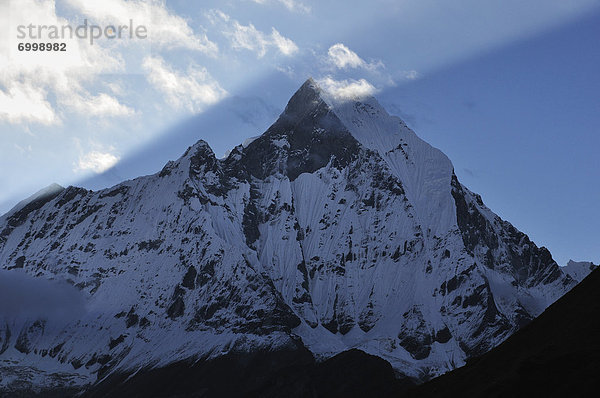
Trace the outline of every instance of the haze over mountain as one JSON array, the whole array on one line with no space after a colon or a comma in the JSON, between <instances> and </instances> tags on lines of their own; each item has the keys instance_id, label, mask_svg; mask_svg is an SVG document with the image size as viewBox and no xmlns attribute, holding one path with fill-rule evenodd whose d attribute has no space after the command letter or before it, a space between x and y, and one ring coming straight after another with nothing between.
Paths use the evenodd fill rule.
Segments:
<instances>
[{"instance_id":1,"label":"haze over mountain","mask_svg":"<svg viewBox=\"0 0 600 398\"><path fill-rule=\"evenodd\" d=\"M354 348L389 361L398 376L421 382L464 364L467 359L489 351L531 320L576 284L576 280L558 266L549 252L488 209L482 200L459 182L448 157L422 140L400 119L390 115L371 97L321 89L311 78L295 93L276 122L257 138L233 149L225 158L218 159L205 141L198 141L177 160L168 162L161 171L94 192L81 188L52 189L0 218L0 264L4 272L23 273L38 280L65 280L78 289L86 312L73 320L5 315L0 321L0 389L8 391L79 387L140 371L164 370L181 363L214 364L223 359L241 366L249 354L324 360ZM285 367L285 360L271 361Z\"/></svg>"}]
</instances>

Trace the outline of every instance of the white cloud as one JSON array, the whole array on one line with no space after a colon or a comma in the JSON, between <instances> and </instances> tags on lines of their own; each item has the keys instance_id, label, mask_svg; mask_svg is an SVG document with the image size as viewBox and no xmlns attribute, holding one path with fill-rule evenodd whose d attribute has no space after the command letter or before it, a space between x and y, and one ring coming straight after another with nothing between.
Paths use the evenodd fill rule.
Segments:
<instances>
[{"instance_id":1,"label":"white cloud","mask_svg":"<svg viewBox=\"0 0 600 398\"><path fill-rule=\"evenodd\" d=\"M290 39L283 36L273 27L270 35L258 30L252 23L245 25L240 24L237 20L233 19L228 15L219 10L212 10L207 15L209 19L213 24L224 23L223 34L229 38L232 48L236 50L249 50L255 52L259 58L263 58L269 48L275 48L282 54L289 57L298 51L297 45Z\"/></svg>"},{"instance_id":2,"label":"white cloud","mask_svg":"<svg viewBox=\"0 0 600 398\"><path fill-rule=\"evenodd\" d=\"M310 6L308 6L300 2L292 0L278 0L279 2L283 4L291 11L298 11L307 13L311 10Z\"/></svg>"},{"instance_id":3,"label":"white cloud","mask_svg":"<svg viewBox=\"0 0 600 398\"><path fill-rule=\"evenodd\" d=\"M329 48L328 53L329 61L337 67L342 69L348 67L357 68L366 65L365 61L358 56L357 54L341 43L337 43Z\"/></svg>"},{"instance_id":4,"label":"white cloud","mask_svg":"<svg viewBox=\"0 0 600 398\"><path fill-rule=\"evenodd\" d=\"M342 43L336 43L329 48L328 53L328 62L336 67L340 69L344 69L348 67L353 68L361 68L373 70L383 66L383 63L380 61L368 63L361 58L357 54Z\"/></svg>"},{"instance_id":5,"label":"white cloud","mask_svg":"<svg viewBox=\"0 0 600 398\"><path fill-rule=\"evenodd\" d=\"M252 24L245 26L234 20L232 25L233 29L225 34L231 38L231 44L234 49L246 49L257 52L258 56L261 57L265 55L268 42L265 38L264 34L256 29Z\"/></svg>"},{"instance_id":6,"label":"white cloud","mask_svg":"<svg viewBox=\"0 0 600 398\"><path fill-rule=\"evenodd\" d=\"M376 88L364 79L354 80L355 79L335 80L329 76L316 81L323 90L337 100L350 100L372 95L377 91Z\"/></svg>"},{"instance_id":7,"label":"white cloud","mask_svg":"<svg viewBox=\"0 0 600 398\"><path fill-rule=\"evenodd\" d=\"M187 73L180 73L174 70L160 57L146 57L143 62L143 67L147 73L147 79L154 87L165 95L168 102L174 107L180 109L185 109L191 112L197 112L203 109L207 105L214 104L226 96L227 92L221 87L217 81L212 78L206 69L193 64L188 67Z\"/></svg>"},{"instance_id":8,"label":"white cloud","mask_svg":"<svg viewBox=\"0 0 600 398\"><path fill-rule=\"evenodd\" d=\"M289 56L293 54L298 51L297 45L291 40L282 36L275 28L272 28L271 36L273 43L279 50L283 55Z\"/></svg>"},{"instance_id":9,"label":"white cloud","mask_svg":"<svg viewBox=\"0 0 600 398\"><path fill-rule=\"evenodd\" d=\"M164 1L160 0L104 0L100 1L78 0L65 0L71 7L92 20L108 24L129 25L130 19L138 26L144 25L148 31L148 36L152 45L161 48L171 48L176 47L199 51L212 56L218 54L218 48L217 44L209 40L205 33L196 33L184 18L169 11Z\"/></svg>"},{"instance_id":10,"label":"white cloud","mask_svg":"<svg viewBox=\"0 0 600 398\"><path fill-rule=\"evenodd\" d=\"M120 103L115 98L101 92L99 95L88 95L84 96L80 95L73 96L68 99L63 100L64 104L68 105L70 109L82 114L95 117L113 117L130 116L135 113L132 109Z\"/></svg>"},{"instance_id":11,"label":"white cloud","mask_svg":"<svg viewBox=\"0 0 600 398\"><path fill-rule=\"evenodd\" d=\"M113 166L119 161L119 157L113 154L106 152L92 151L87 153L80 156L78 162L75 167L74 171L92 171L96 173L101 173L109 169Z\"/></svg>"},{"instance_id":12,"label":"white cloud","mask_svg":"<svg viewBox=\"0 0 600 398\"><path fill-rule=\"evenodd\" d=\"M288 10L292 11L297 12L309 13L311 10L310 6L306 5L301 2L293 0L273 0L285 6ZM265 4L269 2L274 2L267 0L251 0L258 4Z\"/></svg>"},{"instance_id":13,"label":"white cloud","mask_svg":"<svg viewBox=\"0 0 600 398\"><path fill-rule=\"evenodd\" d=\"M12 82L6 91L0 90L0 121L6 121L12 124L31 123L37 123L45 125L50 125L60 122L51 104L46 99L46 92L43 90L34 86L17 82Z\"/></svg>"}]
</instances>

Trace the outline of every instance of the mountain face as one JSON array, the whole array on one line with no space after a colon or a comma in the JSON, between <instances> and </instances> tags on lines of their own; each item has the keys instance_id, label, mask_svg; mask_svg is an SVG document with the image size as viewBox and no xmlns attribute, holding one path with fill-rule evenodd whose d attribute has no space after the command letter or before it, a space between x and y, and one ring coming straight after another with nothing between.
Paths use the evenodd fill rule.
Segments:
<instances>
[{"instance_id":1,"label":"mountain face","mask_svg":"<svg viewBox=\"0 0 600 398\"><path fill-rule=\"evenodd\" d=\"M479 197L460 184L447 157L417 137L399 118L388 115L373 97L339 100L309 79L294 95L277 121L261 136L232 150L226 158L218 159L205 141L199 141L158 173L95 192L75 187L55 190L0 218L0 267L44 280L67 280L85 298L85 313L73 320L18 316L0 318L0 389L82 386L115 374L126 374L141 369L161 368L180 361L213 360L232 353L272 352L307 348L319 360L355 348L388 360L397 372L422 381L464 364L466 359L484 353L514 333L577 283L559 268L546 248L538 248L527 236L489 210Z\"/></svg>"}]
</instances>

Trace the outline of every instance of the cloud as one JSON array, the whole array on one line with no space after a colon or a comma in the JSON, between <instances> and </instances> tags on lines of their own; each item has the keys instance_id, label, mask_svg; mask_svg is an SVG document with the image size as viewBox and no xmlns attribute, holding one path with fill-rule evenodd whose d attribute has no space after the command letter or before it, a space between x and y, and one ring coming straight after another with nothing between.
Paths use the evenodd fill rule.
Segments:
<instances>
[{"instance_id":1,"label":"cloud","mask_svg":"<svg viewBox=\"0 0 600 398\"><path fill-rule=\"evenodd\" d=\"M148 36L152 45L161 48L172 48L176 47L199 51L214 57L218 52L218 45L207 38L205 33L195 33L184 18L169 11L164 1L152 0L134 0L130 1L116 0L91 1L87 0L65 0L71 7L78 12L88 17L92 20L108 24L114 24L129 25L130 19L138 26L145 25L148 30Z\"/></svg>"},{"instance_id":2,"label":"cloud","mask_svg":"<svg viewBox=\"0 0 600 398\"><path fill-rule=\"evenodd\" d=\"M381 87L386 86L396 86L397 82L404 80L414 80L419 78L420 74L414 70L397 70L390 73L381 60L372 60L368 63L355 52L342 43L336 43L329 48L326 57L320 59L325 60L325 64L321 60L321 71L335 75L338 69L347 75L349 69L358 69L371 80ZM343 96L342 92L352 92L369 94L375 92L375 87L364 79L358 80L351 80L335 81L329 76L330 81L323 84L331 86L333 90Z\"/></svg>"},{"instance_id":3,"label":"cloud","mask_svg":"<svg viewBox=\"0 0 600 398\"><path fill-rule=\"evenodd\" d=\"M165 95L167 100L174 108L181 109L185 109L191 112L197 112L202 110L205 106L216 103L226 96L227 92L211 76L205 68L192 64L188 68L185 74L173 70L161 57L156 56L154 57L146 57L143 62L143 67L147 73L147 79L156 89Z\"/></svg>"},{"instance_id":4,"label":"cloud","mask_svg":"<svg viewBox=\"0 0 600 398\"><path fill-rule=\"evenodd\" d=\"M291 11L298 11L307 13L311 10L310 6L308 6L300 2L292 0L277 0L284 5Z\"/></svg>"},{"instance_id":5,"label":"cloud","mask_svg":"<svg viewBox=\"0 0 600 398\"><path fill-rule=\"evenodd\" d=\"M415 80L419 78L420 76L420 74L415 70L410 70L408 71L403 71L404 78L408 80Z\"/></svg>"},{"instance_id":6,"label":"cloud","mask_svg":"<svg viewBox=\"0 0 600 398\"><path fill-rule=\"evenodd\" d=\"M289 57L298 51L297 45L290 39L283 36L273 27L270 35L260 31L251 23L244 25L240 24L237 20L233 19L228 15L219 10L212 10L207 15L210 21L214 24L224 24L223 33L230 41L231 47L236 50L248 50L256 53L259 59L264 57L269 48L275 48L282 54Z\"/></svg>"},{"instance_id":7,"label":"cloud","mask_svg":"<svg viewBox=\"0 0 600 398\"><path fill-rule=\"evenodd\" d=\"M337 43L329 48L328 53L329 61L337 67L342 69L348 67L357 68L362 67L366 64L364 60L360 58L357 54L341 43Z\"/></svg>"},{"instance_id":8,"label":"cloud","mask_svg":"<svg viewBox=\"0 0 600 398\"><path fill-rule=\"evenodd\" d=\"M8 89L4 91L0 89L0 119L12 124L29 123L38 123L44 125L51 125L58 122L58 118L52 106L46 99L46 91L32 85L23 83L17 81L8 84Z\"/></svg>"},{"instance_id":9,"label":"cloud","mask_svg":"<svg viewBox=\"0 0 600 398\"><path fill-rule=\"evenodd\" d=\"M73 22L58 15L54 1L24 0L3 5L2 12L10 17L6 31L15 32L18 25L27 25L35 20L37 24L50 26L81 25L84 17L89 20L89 24L96 23L104 26L121 24L128 25L131 18L135 26L146 25L150 42L121 40L98 42L91 46L87 39L65 38L68 51L64 53L49 53L16 52L16 36L0 41L0 62L3 66L0 76L0 122L18 125L39 124L47 126L61 124L71 114L100 118L131 117L137 113L133 108L122 103L122 97L131 94L110 83L113 74L126 72L127 68L145 58L143 53L132 62L132 54L144 51L151 54L147 44L151 43L153 49L176 48L198 51L210 56L216 56L219 47L207 38L205 32L195 32L185 19L169 10L163 0L106 0L99 3L81 0L64 0L69 8L76 13ZM294 51L294 44L274 31L272 41L281 52L289 54ZM203 101L197 90L192 90L192 108ZM199 77L205 70L193 70L192 81L203 81ZM205 102L211 103L209 91L204 90ZM102 85L96 84L100 75L104 75ZM218 92L219 87L213 87L213 93ZM129 66L125 59L129 58Z\"/></svg>"},{"instance_id":10,"label":"cloud","mask_svg":"<svg viewBox=\"0 0 600 398\"><path fill-rule=\"evenodd\" d=\"M233 30L225 34L231 39L231 44L234 49L246 49L257 52L259 57L263 57L266 53L266 49L269 43L264 34L256 29L252 24L245 26L236 21L233 21Z\"/></svg>"},{"instance_id":11,"label":"cloud","mask_svg":"<svg viewBox=\"0 0 600 398\"><path fill-rule=\"evenodd\" d=\"M133 115L133 110L121 104L117 98L104 93L92 92L87 88L100 74L121 72L124 68L124 63L120 54L97 45L91 46L85 39L67 38L61 41L66 43L68 51L64 53L56 52L37 53L16 51L16 36L0 40L0 62L3 66L0 75L0 121L12 124L26 124L56 125L61 123L65 113L78 113L85 116L108 117ZM6 5L11 16L8 30L16 31L16 25L28 25L32 20L40 24L62 26L70 23L66 19L58 16L53 1L42 2L27 0L18 3L12 2Z\"/></svg>"},{"instance_id":12,"label":"cloud","mask_svg":"<svg viewBox=\"0 0 600 398\"><path fill-rule=\"evenodd\" d=\"M377 91L376 88L364 79L354 80L355 79L335 80L329 76L322 79L317 80L318 85L336 100L346 100L359 98L372 95Z\"/></svg>"},{"instance_id":13,"label":"cloud","mask_svg":"<svg viewBox=\"0 0 600 398\"><path fill-rule=\"evenodd\" d=\"M124 89L122 85L118 82L107 82L106 85L113 94L118 95L123 95L124 93Z\"/></svg>"},{"instance_id":14,"label":"cloud","mask_svg":"<svg viewBox=\"0 0 600 398\"><path fill-rule=\"evenodd\" d=\"M63 100L63 103L68 105L70 109L79 113L94 117L109 117L130 116L134 114L134 110L120 103L115 98L101 92L99 95L79 95Z\"/></svg>"},{"instance_id":15,"label":"cloud","mask_svg":"<svg viewBox=\"0 0 600 398\"><path fill-rule=\"evenodd\" d=\"M293 0L276 0L272 1L266 0L251 0L258 4L266 4L274 1L279 3L285 6L289 10L295 12L309 13L311 10L310 6L308 6L300 2Z\"/></svg>"},{"instance_id":16,"label":"cloud","mask_svg":"<svg viewBox=\"0 0 600 398\"><path fill-rule=\"evenodd\" d=\"M92 171L99 174L109 169L113 166L119 161L119 157L107 152L91 151L79 157L79 160L75 167L74 171Z\"/></svg>"},{"instance_id":17,"label":"cloud","mask_svg":"<svg viewBox=\"0 0 600 398\"><path fill-rule=\"evenodd\" d=\"M271 38L273 43L279 50L282 54L288 56L292 55L298 51L297 45L291 40L282 36L275 28L272 28Z\"/></svg>"},{"instance_id":18,"label":"cloud","mask_svg":"<svg viewBox=\"0 0 600 398\"><path fill-rule=\"evenodd\" d=\"M41 278L35 278L19 270L0 271L0 317L16 318L43 319L56 321L63 320L74 320L86 313L85 298L79 290L65 282L51 281Z\"/></svg>"},{"instance_id":19,"label":"cloud","mask_svg":"<svg viewBox=\"0 0 600 398\"><path fill-rule=\"evenodd\" d=\"M383 63L380 61L368 63L361 58L354 52L342 43L336 43L329 48L328 53L328 62L336 67L340 69L353 68L361 68L373 70L383 66Z\"/></svg>"}]
</instances>

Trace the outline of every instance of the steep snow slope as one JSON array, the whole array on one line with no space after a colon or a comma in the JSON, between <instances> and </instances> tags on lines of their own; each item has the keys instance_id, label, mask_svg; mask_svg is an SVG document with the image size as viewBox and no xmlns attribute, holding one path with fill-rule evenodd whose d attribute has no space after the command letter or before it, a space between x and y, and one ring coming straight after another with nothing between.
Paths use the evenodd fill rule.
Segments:
<instances>
[{"instance_id":1,"label":"steep snow slope","mask_svg":"<svg viewBox=\"0 0 600 398\"><path fill-rule=\"evenodd\" d=\"M354 347L389 360L397 371L422 380L462 365L466 358L489 350L534 317L576 283L561 271L545 248L538 248L528 237L490 211L477 196L459 183L446 156L420 139L399 119L388 115L373 97L338 102L309 79L294 95L277 121L262 136L233 149L225 159L217 159L208 145L201 140L157 174L136 179L96 192L70 187L29 208L0 220L0 264L3 269L18 268L39 278L63 278L79 288L87 300L88 314L64 328L51 328L52 320L29 319L21 325L10 319L0 321L0 357L3 375L14 371L15 364L45 371L72 372L70 383L89 383L110 373L134 371L142 367L160 367L181 359L216 357L228 352L292 347L299 338L316 356L327 357Z\"/></svg>"}]
</instances>

